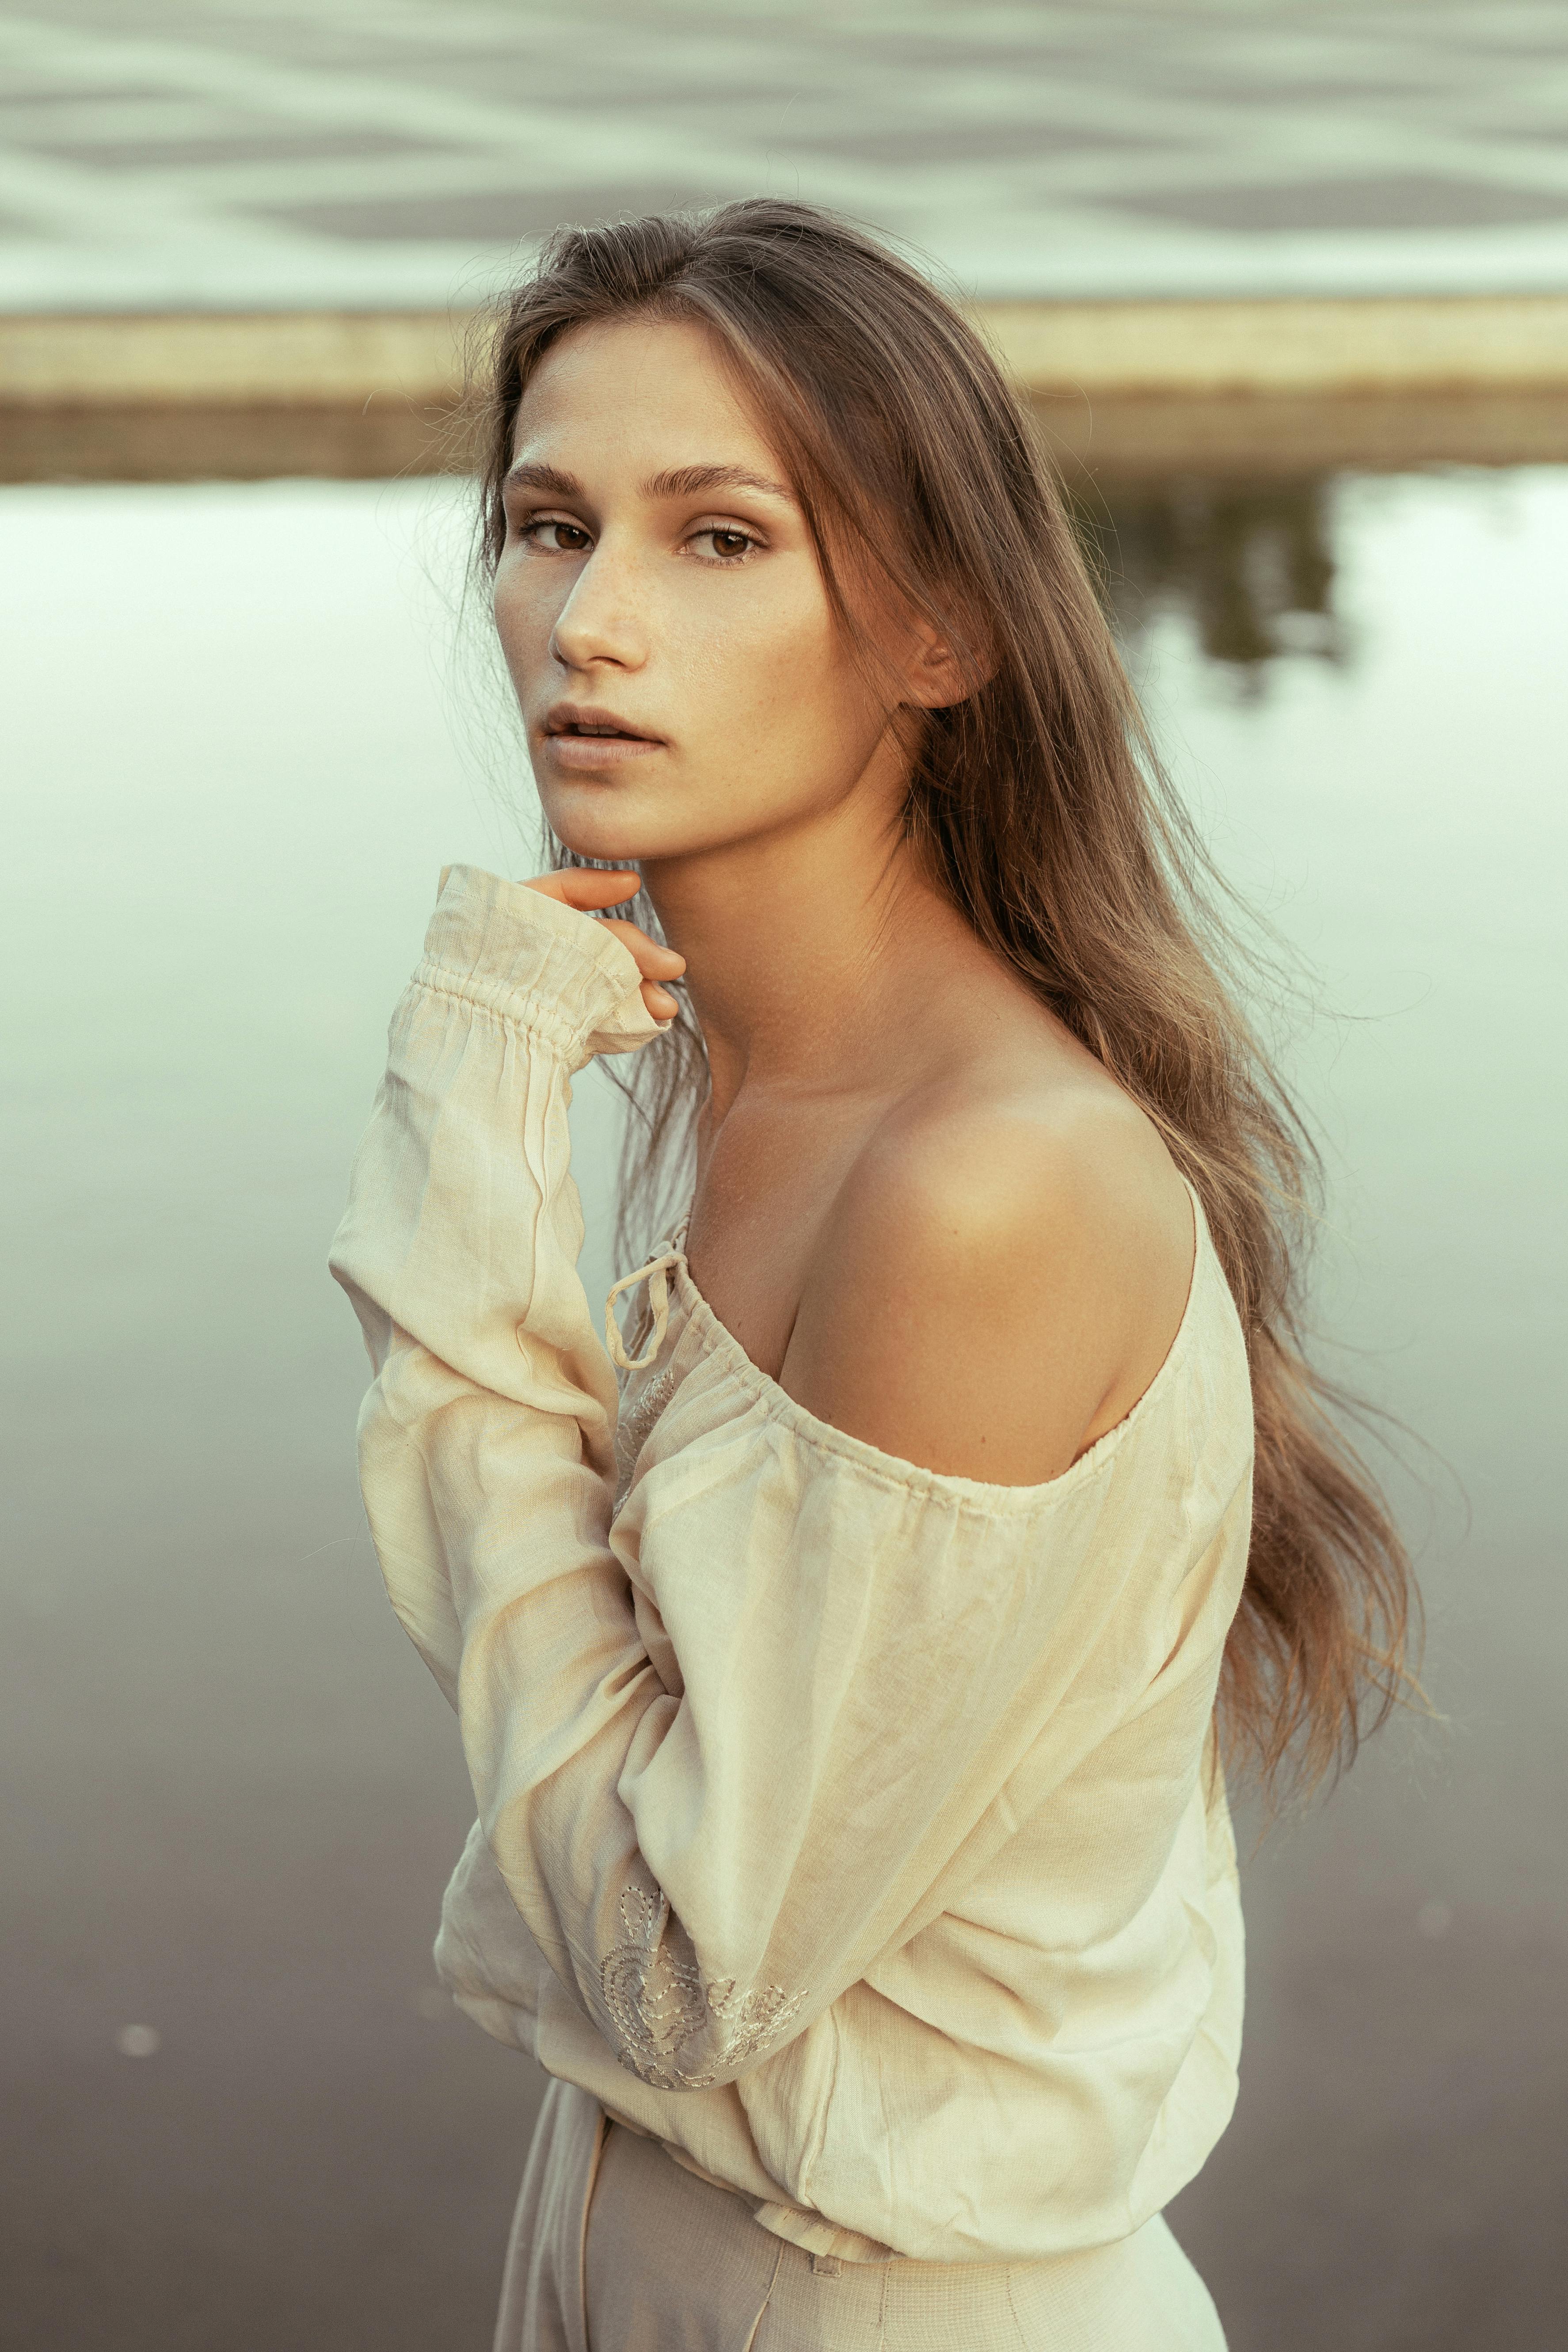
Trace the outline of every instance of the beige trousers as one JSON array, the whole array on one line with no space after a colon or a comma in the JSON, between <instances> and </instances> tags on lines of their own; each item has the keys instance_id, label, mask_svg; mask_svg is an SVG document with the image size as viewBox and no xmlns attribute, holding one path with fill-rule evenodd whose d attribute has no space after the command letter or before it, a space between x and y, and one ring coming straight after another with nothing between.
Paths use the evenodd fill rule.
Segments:
<instances>
[{"instance_id":1,"label":"beige trousers","mask_svg":"<svg viewBox=\"0 0 1568 2352\"><path fill-rule=\"evenodd\" d=\"M1226 2352L1223 2330L1203 2284L1160 2217L1116 2245L1040 2263L947 2265L899 2260L871 2263L826 2263L764 2231L741 2200L689 2175L657 2144L605 2122L595 2102L579 2089L553 2083L541 2113L509 2249L494 2352Z\"/></svg>"}]
</instances>

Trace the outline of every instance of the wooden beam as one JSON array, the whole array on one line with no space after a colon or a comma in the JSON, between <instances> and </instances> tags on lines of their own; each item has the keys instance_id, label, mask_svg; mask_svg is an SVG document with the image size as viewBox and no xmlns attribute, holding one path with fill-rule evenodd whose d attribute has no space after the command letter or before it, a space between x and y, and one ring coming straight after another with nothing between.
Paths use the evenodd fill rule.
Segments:
<instances>
[{"instance_id":1,"label":"wooden beam","mask_svg":"<svg viewBox=\"0 0 1568 2352\"><path fill-rule=\"evenodd\" d=\"M1133 398L1232 394L1350 394L1568 387L1568 295L1173 301L1000 302L977 305L973 317L1005 365L1031 392ZM340 405L381 395L448 406L461 394L467 354L483 355L482 312L297 311L257 314L58 314L0 317L0 401L7 404Z\"/></svg>"}]
</instances>

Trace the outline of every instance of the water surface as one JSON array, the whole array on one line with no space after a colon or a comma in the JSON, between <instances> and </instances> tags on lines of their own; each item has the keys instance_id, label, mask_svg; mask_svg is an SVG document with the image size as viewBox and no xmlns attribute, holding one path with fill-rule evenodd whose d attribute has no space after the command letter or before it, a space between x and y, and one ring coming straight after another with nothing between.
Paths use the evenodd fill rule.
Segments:
<instances>
[{"instance_id":1,"label":"water surface","mask_svg":"<svg viewBox=\"0 0 1568 2352\"><path fill-rule=\"evenodd\" d=\"M451 677L452 490L318 483L5 490L10 1078L9 1307L3 1338L12 1532L3 1575L5 1818L5 2341L125 2352L405 2352L487 2342L500 2245L538 2092L531 2070L449 2012L427 1958L439 1891L469 1810L447 1711L385 1609L353 1486L351 1431L363 1370L352 1318L322 1267L385 1027L445 861L528 870L518 760ZM1398 1484L1430 1596L1429 1683L1447 1727L1394 1726L1325 1811L1275 1833L1247 1867L1252 2010L1237 2121L1172 2219L1212 2282L1237 2352L1542 2352L1560 2341L1564 2036L1563 1379L1564 682L1561 624L1568 469L1239 486L1182 480L1106 497L1100 520L1115 595L1164 750L1229 872L1312 962L1321 1017L1289 1035L1291 1067L1326 1133L1333 1194L1321 1290L1359 1383L1424 1433L1455 1474ZM587 1083L577 1108L593 1290L605 1283L606 1097Z\"/></svg>"}]
</instances>

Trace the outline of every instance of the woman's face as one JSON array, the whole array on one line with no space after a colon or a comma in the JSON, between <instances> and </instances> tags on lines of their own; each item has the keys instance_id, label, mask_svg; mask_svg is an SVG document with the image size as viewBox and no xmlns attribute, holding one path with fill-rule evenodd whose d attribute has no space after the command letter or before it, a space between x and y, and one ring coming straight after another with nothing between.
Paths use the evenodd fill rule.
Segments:
<instances>
[{"instance_id":1,"label":"woman's face","mask_svg":"<svg viewBox=\"0 0 1568 2352\"><path fill-rule=\"evenodd\" d=\"M835 618L808 530L765 433L727 374L706 327L635 319L574 330L547 353L521 403L505 494L506 538L494 584L495 620L524 718L540 797L558 837L579 854L615 860L681 857L808 824L862 786L898 805L907 761L889 722L902 688L874 691ZM905 645L887 646L895 667L919 667L921 648L910 633Z\"/></svg>"}]
</instances>

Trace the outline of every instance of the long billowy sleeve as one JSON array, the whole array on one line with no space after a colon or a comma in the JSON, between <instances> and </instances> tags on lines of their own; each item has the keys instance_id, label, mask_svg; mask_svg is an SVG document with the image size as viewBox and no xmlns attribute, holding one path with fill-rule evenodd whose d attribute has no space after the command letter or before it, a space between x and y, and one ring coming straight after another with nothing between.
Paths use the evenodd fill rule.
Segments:
<instances>
[{"instance_id":1,"label":"long billowy sleeve","mask_svg":"<svg viewBox=\"0 0 1568 2352\"><path fill-rule=\"evenodd\" d=\"M995 1490L913 1471L823 1428L743 1365L723 1412L702 1419L611 1526L615 1383L574 1270L583 1228L569 1167L567 1106L573 1069L652 1035L630 957L600 925L523 888L459 869L447 880L419 969L393 1021L390 1060L331 1261L361 1317L375 1373L361 1418L361 1478L394 1605L458 1709L485 1843L531 1943L620 2063L663 2093L731 2083L786 2042L928 1923L1029 1810L1078 1769L1135 1689L1177 1730L1162 1747L1172 1839L1189 1796L1232 1597L1210 1593L1201 1539L1174 1564L1141 1538L1148 1501L1087 1460L1051 1489Z\"/></svg>"}]
</instances>

